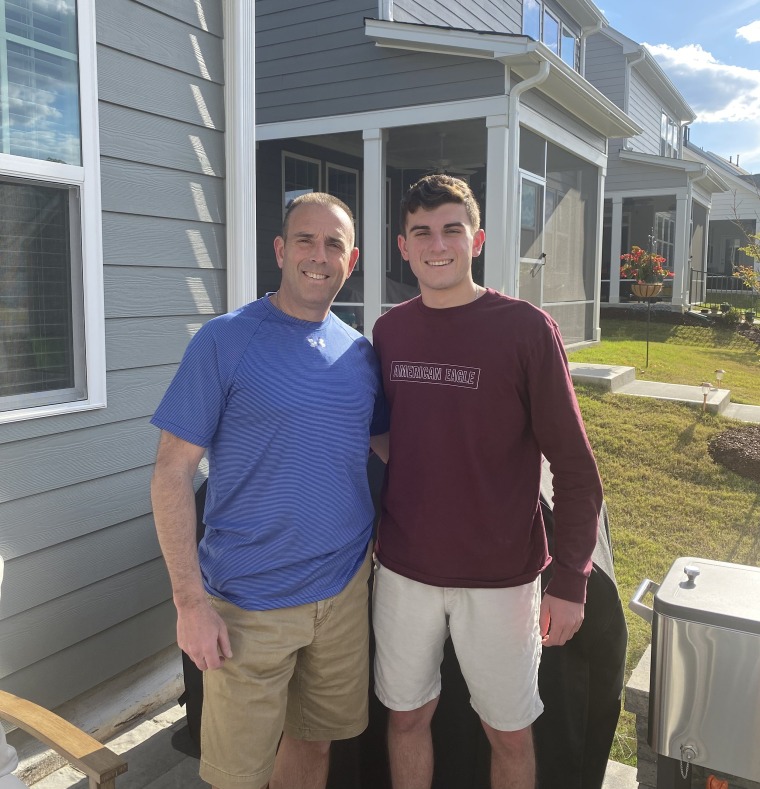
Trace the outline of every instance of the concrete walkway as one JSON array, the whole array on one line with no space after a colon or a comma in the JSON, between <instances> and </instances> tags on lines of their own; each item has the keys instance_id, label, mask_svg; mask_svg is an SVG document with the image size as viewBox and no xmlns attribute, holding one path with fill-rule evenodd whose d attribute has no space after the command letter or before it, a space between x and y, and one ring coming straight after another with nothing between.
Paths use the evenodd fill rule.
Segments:
<instances>
[{"instance_id":1,"label":"concrete walkway","mask_svg":"<svg viewBox=\"0 0 760 789\"><path fill-rule=\"evenodd\" d=\"M173 747L172 737L181 737L185 725L184 710L176 704L171 704L159 710L153 718L144 720L128 731L108 743L111 749L126 756L128 763L128 772L116 779L116 789L209 789L209 785L198 777L198 759L184 754ZM34 789L87 789L87 780L76 769L66 766L34 784ZM635 768L610 761L602 789L637 789Z\"/></svg>"},{"instance_id":2,"label":"concrete walkway","mask_svg":"<svg viewBox=\"0 0 760 789\"><path fill-rule=\"evenodd\" d=\"M693 386L645 381L637 381L635 368L631 367L570 362L570 368L573 381L577 383L599 386L613 393L681 402L701 408L703 407L703 395L701 386ZM714 388L708 393L706 404L707 412L740 421L752 423L760 423L760 406L733 404L730 400L730 390Z\"/></svg>"}]
</instances>

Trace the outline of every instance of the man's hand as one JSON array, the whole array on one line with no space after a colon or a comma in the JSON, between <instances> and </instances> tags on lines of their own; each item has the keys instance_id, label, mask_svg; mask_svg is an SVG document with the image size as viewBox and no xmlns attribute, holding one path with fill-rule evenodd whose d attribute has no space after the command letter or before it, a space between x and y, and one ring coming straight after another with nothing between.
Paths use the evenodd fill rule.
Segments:
<instances>
[{"instance_id":1,"label":"man's hand","mask_svg":"<svg viewBox=\"0 0 760 789\"><path fill-rule=\"evenodd\" d=\"M227 629L224 622L206 600L186 606L178 606L177 635L178 645L193 661L200 671L219 669L225 659L232 658L232 654Z\"/></svg>"},{"instance_id":2,"label":"man's hand","mask_svg":"<svg viewBox=\"0 0 760 789\"><path fill-rule=\"evenodd\" d=\"M561 646L571 639L581 626L584 616L584 604L572 602L545 594L541 603L539 620L543 646Z\"/></svg>"}]
</instances>

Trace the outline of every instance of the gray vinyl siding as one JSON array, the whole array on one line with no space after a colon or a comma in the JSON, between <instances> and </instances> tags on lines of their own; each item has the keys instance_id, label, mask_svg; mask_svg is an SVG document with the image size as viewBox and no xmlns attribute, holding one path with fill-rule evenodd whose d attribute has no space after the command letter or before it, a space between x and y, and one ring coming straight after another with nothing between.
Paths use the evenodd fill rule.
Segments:
<instances>
[{"instance_id":1,"label":"gray vinyl siding","mask_svg":"<svg viewBox=\"0 0 760 789\"><path fill-rule=\"evenodd\" d=\"M585 70L585 78L592 84L604 95L625 112L626 106L625 98L626 62L621 46L603 34L596 34L588 38L586 47Z\"/></svg>"},{"instance_id":2,"label":"gray vinyl siding","mask_svg":"<svg viewBox=\"0 0 760 789\"><path fill-rule=\"evenodd\" d=\"M13 423L0 430L0 465L4 469L0 503L0 553L6 561L0 609L0 687L53 708L165 648L176 640L170 586L156 538L148 488L158 434L148 421L172 377L189 340L202 324L226 309L222 0L98 0L96 7L108 408Z\"/></svg>"},{"instance_id":3,"label":"gray vinyl siding","mask_svg":"<svg viewBox=\"0 0 760 789\"><path fill-rule=\"evenodd\" d=\"M646 165L638 163L621 161L617 159L610 159L604 190L608 193L618 192L649 191L668 189L674 190L687 188L687 177L683 170Z\"/></svg>"},{"instance_id":4,"label":"gray vinyl siding","mask_svg":"<svg viewBox=\"0 0 760 789\"><path fill-rule=\"evenodd\" d=\"M511 33L521 33L522 25L522 3L518 0L506 0L506 2L494 2L494 0L474 0L453 4L444 0L430 0L426 3L415 0L396 0L393 7L394 21L449 26L454 28Z\"/></svg>"},{"instance_id":5,"label":"gray vinyl siding","mask_svg":"<svg viewBox=\"0 0 760 789\"><path fill-rule=\"evenodd\" d=\"M638 152L656 155L660 155L660 137L661 117L663 106L662 102L642 78L636 69L632 68L630 72L629 83L628 105L627 114L644 129L642 133L630 139L631 149Z\"/></svg>"},{"instance_id":6,"label":"gray vinyl siding","mask_svg":"<svg viewBox=\"0 0 760 789\"><path fill-rule=\"evenodd\" d=\"M503 94L504 67L496 62L452 56L415 53L402 50L379 48L364 32L364 17L377 18L377 3L340 0L312 3L307 0L259 0L256 4L256 67L257 123L261 124L450 101Z\"/></svg>"}]
</instances>

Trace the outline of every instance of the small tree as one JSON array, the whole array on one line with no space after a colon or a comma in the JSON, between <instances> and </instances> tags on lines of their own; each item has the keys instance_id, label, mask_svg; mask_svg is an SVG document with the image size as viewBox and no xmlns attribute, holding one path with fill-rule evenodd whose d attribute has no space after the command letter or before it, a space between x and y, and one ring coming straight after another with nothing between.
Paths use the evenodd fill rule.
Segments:
<instances>
[{"instance_id":1,"label":"small tree","mask_svg":"<svg viewBox=\"0 0 760 789\"><path fill-rule=\"evenodd\" d=\"M760 272L753 266L741 265L734 268L733 276L741 280L744 286L748 288L752 294L752 309L755 310L757 302L758 295L760 295ZM754 234L748 234L747 239L748 245L739 249L754 260L755 264L760 261L760 235Z\"/></svg>"}]
</instances>

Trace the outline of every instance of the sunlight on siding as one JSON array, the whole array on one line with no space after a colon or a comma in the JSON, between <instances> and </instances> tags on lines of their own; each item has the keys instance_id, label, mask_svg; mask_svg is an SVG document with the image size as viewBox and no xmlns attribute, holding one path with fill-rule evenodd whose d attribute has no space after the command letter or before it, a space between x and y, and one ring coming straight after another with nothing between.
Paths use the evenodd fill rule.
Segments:
<instances>
[{"instance_id":1,"label":"sunlight on siding","mask_svg":"<svg viewBox=\"0 0 760 789\"><path fill-rule=\"evenodd\" d=\"M191 181L189 184L193 200L194 201L198 217L202 221L213 222L208 206L202 185Z\"/></svg>"},{"instance_id":2,"label":"sunlight on siding","mask_svg":"<svg viewBox=\"0 0 760 789\"><path fill-rule=\"evenodd\" d=\"M195 0L195 4L197 13L198 21L200 26L204 31L208 32L208 27L205 16L205 12L203 8L201 0Z\"/></svg>"},{"instance_id":3,"label":"sunlight on siding","mask_svg":"<svg viewBox=\"0 0 760 789\"><path fill-rule=\"evenodd\" d=\"M213 268L213 264L205 242L200 231L193 229L188 229L185 231L193 255L198 266L204 268Z\"/></svg>"},{"instance_id":4,"label":"sunlight on siding","mask_svg":"<svg viewBox=\"0 0 760 789\"><path fill-rule=\"evenodd\" d=\"M194 135L189 135L189 139L191 144L200 164L203 173L207 175L217 175L213 168L200 138Z\"/></svg>"},{"instance_id":5,"label":"sunlight on siding","mask_svg":"<svg viewBox=\"0 0 760 789\"><path fill-rule=\"evenodd\" d=\"M208 128L216 128L200 89L199 86L190 84L190 87L203 123Z\"/></svg>"},{"instance_id":6,"label":"sunlight on siding","mask_svg":"<svg viewBox=\"0 0 760 789\"><path fill-rule=\"evenodd\" d=\"M196 276L186 276L185 281L188 287L188 290L195 304L197 311L201 313L206 313L213 312L212 301L205 284L201 278Z\"/></svg>"},{"instance_id":7,"label":"sunlight on siding","mask_svg":"<svg viewBox=\"0 0 760 789\"><path fill-rule=\"evenodd\" d=\"M199 44L197 36L192 34L189 36L199 68L202 77L207 80L211 79L206 63Z\"/></svg>"}]
</instances>

